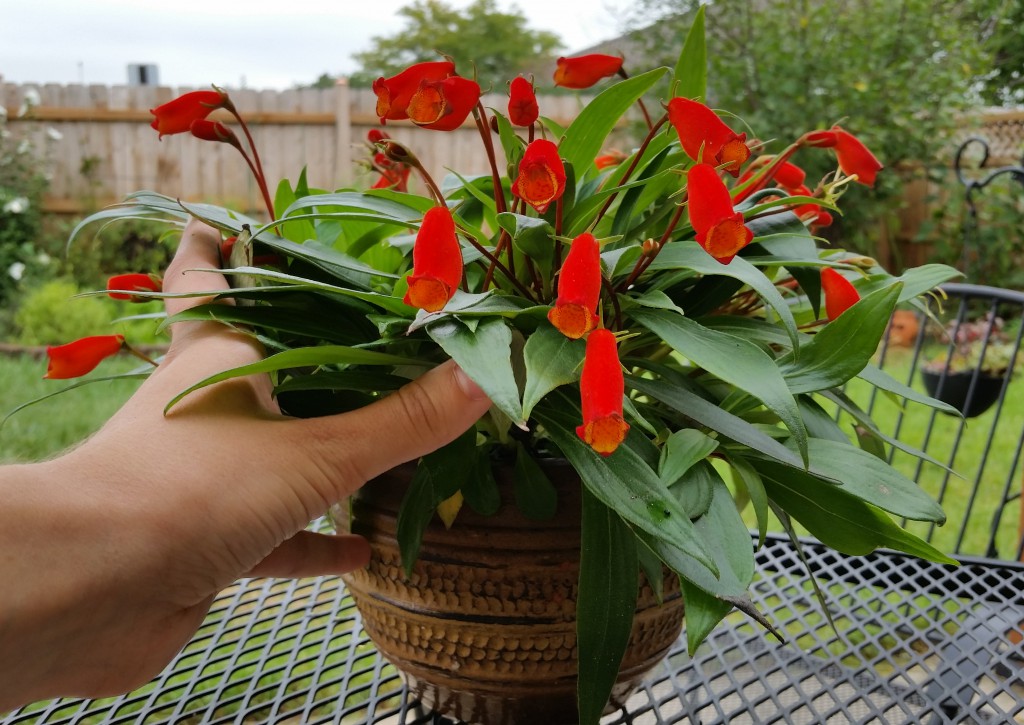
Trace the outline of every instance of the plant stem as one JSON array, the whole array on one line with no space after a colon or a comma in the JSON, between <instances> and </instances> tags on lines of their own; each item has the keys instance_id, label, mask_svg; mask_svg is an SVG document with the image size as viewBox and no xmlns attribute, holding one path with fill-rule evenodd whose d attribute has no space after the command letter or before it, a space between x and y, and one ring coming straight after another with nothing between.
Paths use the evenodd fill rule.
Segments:
<instances>
[{"instance_id":1,"label":"plant stem","mask_svg":"<svg viewBox=\"0 0 1024 725\"><path fill-rule=\"evenodd\" d=\"M681 219L687 200L685 193L658 243L657 247L649 254L641 256L638 260L628 278L615 289L620 291L624 291L628 289L651 264L667 242Z\"/></svg>"},{"instance_id":2,"label":"plant stem","mask_svg":"<svg viewBox=\"0 0 1024 725\"><path fill-rule=\"evenodd\" d=\"M252 161L248 163L252 169L269 215L272 222L277 220L272 199L267 186L266 179L255 142L246 123L231 102L225 107L239 123L246 138L247 143L252 154ZM247 155L243 152L243 157Z\"/></svg>"},{"instance_id":3,"label":"plant stem","mask_svg":"<svg viewBox=\"0 0 1024 725\"><path fill-rule=\"evenodd\" d=\"M502 264L496 256L485 248L476 238L460 227L460 230L465 238L489 260L492 268L495 268L502 272L510 281L524 296L532 301L538 301L533 292L515 277L506 266Z\"/></svg>"},{"instance_id":4,"label":"plant stem","mask_svg":"<svg viewBox=\"0 0 1024 725\"><path fill-rule=\"evenodd\" d=\"M667 114L664 114L655 125L651 127L647 135L634 155L632 160L624 175L618 182L620 186L627 182L635 170L641 158L657 133L668 120ZM619 193L617 191L608 197L592 223L590 228L593 228L603 217L613 203Z\"/></svg>"}]
</instances>

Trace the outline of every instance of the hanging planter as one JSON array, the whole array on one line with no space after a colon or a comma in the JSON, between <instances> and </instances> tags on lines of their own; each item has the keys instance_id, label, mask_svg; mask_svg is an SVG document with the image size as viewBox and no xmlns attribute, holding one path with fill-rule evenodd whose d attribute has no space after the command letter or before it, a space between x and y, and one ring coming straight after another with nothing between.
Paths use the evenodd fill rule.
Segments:
<instances>
[{"instance_id":1,"label":"hanging planter","mask_svg":"<svg viewBox=\"0 0 1024 725\"><path fill-rule=\"evenodd\" d=\"M1005 374L998 376L988 374L982 371L947 371L922 368L921 375L925 388L929 395L956 408L966 418L976 417L984 413L998 401L1005 379Z\"/></svg>"}]
</instances>

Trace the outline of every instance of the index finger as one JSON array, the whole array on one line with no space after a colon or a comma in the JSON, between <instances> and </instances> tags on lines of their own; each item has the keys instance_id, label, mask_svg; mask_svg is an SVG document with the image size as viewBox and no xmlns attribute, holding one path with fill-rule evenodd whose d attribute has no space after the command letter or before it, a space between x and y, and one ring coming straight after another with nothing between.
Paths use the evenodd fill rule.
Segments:
<instances>
[{"instance_id":1,"label":"index finger","mask_svg":"<svg viewBox=\"0 0 1024 725\"><path fill-rule=\"evenodd\" d=\"M221 236L218 230L194 218L186 225L178 249L166 272L163 287L166 292L178 294L183 293L207 291L216 292L229 289L229 285L223 274L205 270L220 270L220 246ZM173 315L186 309L211 301L211 297L187 297L165 299L165 305L168 315Z\"/></svg>"}]
</instances>

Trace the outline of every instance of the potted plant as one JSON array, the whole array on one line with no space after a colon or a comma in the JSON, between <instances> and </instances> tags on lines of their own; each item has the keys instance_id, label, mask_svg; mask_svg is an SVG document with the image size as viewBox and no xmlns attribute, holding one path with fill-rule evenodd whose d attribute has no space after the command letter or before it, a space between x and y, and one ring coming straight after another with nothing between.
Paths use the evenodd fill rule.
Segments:
<instances>
[{"instance_id":1,"label":"potted plant","mask_svg":"<svg viewBox=\"0 0 1024 725\"><path fill-rule=\"evenodd\" d=\"M921 376L928 394L954 407L966 418L976 417L987 411L999 398L1004 387L1021 362L1016 358L1014 346L1005 330L1005 320L989 312L979 319L949 322L944 331L944 336L948 343L944 351L922 366Z\"/></svg>"},{"instance_id":2,"label":"potted plant","mask_svg":"<svg viewBox=\"0 0 1024 725\"><path fill-rule=\"evenodd\" d=\"M219 373L194 387L249 374L271 375L282 409L294 415L317 415L364 405L451 357L491 396L492 412L453 444L364 487L355 500L334 507L335 519L372 540L374 563L348 580L377 644L406 674L412 689L437 709L474 722L518 722L531 715L577 717L590 724L663 654L678 634L684 602L691 650L735 607L762 621L746 592L754 574L753 552L774 516L790 532L797 522L826 544L853 556L883 546L944 562L949 558L896 525L891 516L942 523L943 511L917 485L850 440L825 409L837 405L870 434L878 429L838 388L853 377L925 404L932 402L869 364L893 310L956 275L949 267L929 265L893 278L869 259L819 247L812 230L829 222L850 182L871 185L881 165L855 136L838 127L808 131L778 150L749 139L698 99L706 96L702 12L675 66L627 77L621 58L593 55L560 60L554 82L568 88L603 87L567 128L542 118L531 80L512 79L507 107L485 109L478 86L447 59L417 65L374 84L381 123L409 121L440 133L474 121L492 170L481 177L430 178L411 148L371 131L378 181L372 189L313 189L303 175L272 193L242 116L222 89L190 93L153 111L160 134L184 133L237 147L255 173L270 217L264 222L229 209L140 192L83 223L141 216L180 224L193 215L222 230L234 305L207 303L171 319L211 319L250 330L267 348L261 363ZM636 105L645 120L637 147L625 152L606 148L607 138ZM838 170L810 188L795 161L801 153L837 154ZM650 113L643 97L664 78L672 92L660 113ZM110 291L145 299L162 296L158 287L121 283ZM236 124L208 117L223 108ZM96 343L96 359L117 348Z\"/></svg>"}]
</instances>

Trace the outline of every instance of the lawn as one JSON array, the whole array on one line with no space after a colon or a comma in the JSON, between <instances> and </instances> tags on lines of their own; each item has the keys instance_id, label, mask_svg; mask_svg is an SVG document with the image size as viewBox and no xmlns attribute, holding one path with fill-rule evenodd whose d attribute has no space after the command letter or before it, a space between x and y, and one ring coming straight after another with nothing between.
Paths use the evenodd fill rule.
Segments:
<instances>
[{"instance_id":1,"label":"lawn","mask_svg":"<svg viewBox=\"0 0 1024 725\"><path fill-rule=\"evenodd\" d=\"M137 379L90 384L47 399L23 409L7 419L0 430L0 463L31 461L53 456L93 433L116 411L138 386ZM73 385L75 381L43 380L47 361L26 355L18 356L0 355L0 419L19 405ZM94 375L109 375L133 370L140 364L137 360L125 356L104 362Z\"/></svg>"}]
</instances>

